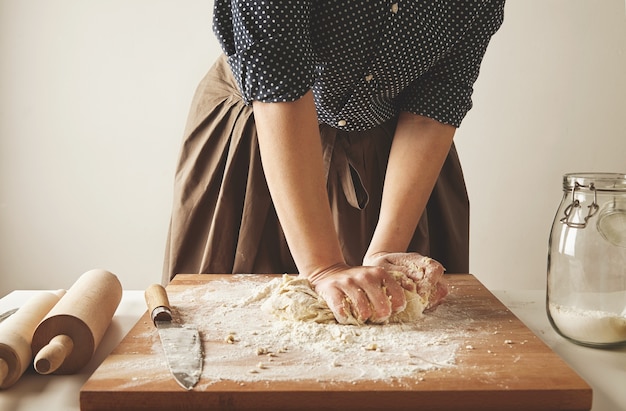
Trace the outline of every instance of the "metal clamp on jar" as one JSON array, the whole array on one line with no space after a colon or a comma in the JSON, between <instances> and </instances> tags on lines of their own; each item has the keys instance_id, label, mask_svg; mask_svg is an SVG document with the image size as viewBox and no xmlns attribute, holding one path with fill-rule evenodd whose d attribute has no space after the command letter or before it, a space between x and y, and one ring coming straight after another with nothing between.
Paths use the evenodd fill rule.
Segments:
<instances>
[{"instance_id":1,"label":"metal clamp on jar","mask_svg":"<svg viewBox=\"0 0 626 411\"><path fill-rule=\"evenodd\" d=\"M563 196L552 226L549 243L547 282L547 309L549 320L556 331L566 338L579 344L598 347L626 344L626 174L608 173L570 173L563 176Z\"/></svg>"}]
</instances>

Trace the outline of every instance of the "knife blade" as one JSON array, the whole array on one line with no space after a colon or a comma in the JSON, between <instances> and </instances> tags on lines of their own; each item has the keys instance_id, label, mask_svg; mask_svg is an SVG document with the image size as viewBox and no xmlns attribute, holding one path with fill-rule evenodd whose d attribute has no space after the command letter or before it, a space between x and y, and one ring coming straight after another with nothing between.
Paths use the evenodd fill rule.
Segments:
<instances>
[{"instance_id":1,"label":"knife blade","mask_svg":"<svg viewBox=\"0 0 626 411\"><path fill-rule=\"evenodd\" d=\"M171 373L179 385L187 390L191 390L200 379L203 365L203 358L200 335L197 328L188 325L182 326L173 321L172 311L165 288L159 284L153 284L145 290L145 298L152 320L158 331L169 369Z\"/></svg>"}]
</instances>

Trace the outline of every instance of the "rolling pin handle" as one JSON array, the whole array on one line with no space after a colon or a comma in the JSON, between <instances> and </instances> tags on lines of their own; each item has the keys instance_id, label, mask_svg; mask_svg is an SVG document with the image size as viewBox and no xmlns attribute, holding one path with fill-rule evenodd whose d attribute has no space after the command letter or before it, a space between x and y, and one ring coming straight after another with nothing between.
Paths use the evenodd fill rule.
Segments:
<instances>
[{"instance_id":1,"label":"rolling pin handle","mask_svg":"<svg viewBox=\"0 0 626 411\"><path fill-rule=\"evenodd\" d=\"M4 359L0 358L0 386L2 386L5 380L9 374L9 366L7 362Z\"/></svg>"},{"instance_id":2,"label":"rolling pin handle","mask_svg":"<svg viewBox=\"0 0 626 411\"><path fill-rule=\"evenodd\" d=\"M168 297L165 288L159 284L151 284L146 290L144 295L150 314L152 321L156 324L157 321L171 321L172 319L171 309Z\"/></svg>"},{"instance_id":3,"label":"rolling pin handle","mask_svg":"<svg viewBox=\"0 0 626 411\"><path fill-rule=\"evenodd\" d=\"M74 342L68 335L60 334L51 339L49 343L38 352L34 360L34 366L36 371L40 374L50 374L57 370L70 355L74 347Z\"/></svg>"}]
</instances>

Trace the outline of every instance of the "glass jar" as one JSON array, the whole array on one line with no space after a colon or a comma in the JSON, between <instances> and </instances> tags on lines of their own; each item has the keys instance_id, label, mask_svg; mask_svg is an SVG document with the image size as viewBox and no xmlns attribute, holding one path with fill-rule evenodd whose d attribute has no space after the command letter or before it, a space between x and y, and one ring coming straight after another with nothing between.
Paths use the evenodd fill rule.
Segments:
<instances>
[{"instance_id":1,"label":"glass jar","mask_svg":"<svg viewBox=\"0 0 626 411\"><path fill-rule=\"evenodd\" d=\"M563 175L563 196L552 226L549 241L547 280L547 312L551 324L559 334L576 343L596 347L611 346L626 343L626 174L606 173L572 173Z\"/></svg>"}]
</instances>

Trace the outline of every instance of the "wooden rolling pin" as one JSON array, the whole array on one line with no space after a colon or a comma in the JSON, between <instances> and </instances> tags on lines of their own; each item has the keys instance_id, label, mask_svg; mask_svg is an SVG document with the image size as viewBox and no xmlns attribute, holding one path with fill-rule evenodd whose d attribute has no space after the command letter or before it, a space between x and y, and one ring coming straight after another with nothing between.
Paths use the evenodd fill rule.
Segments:
<instances>
[{"instance_id":1,"label":"wooden rolling pin","mask_svg":"<svg viewBox=\"0 0 626 411\"><path fill-rule=\"evenodd\" d=\"M36 327L65 293L65 289L54 292L41 292L33 296L10 317L0 323L0 389L4 389L13 385L22 375L31 363L32 359L31 343Z\"/></svg>"},{"instance_id":2,"label":"wooden rolling pin","mask_svg":"<svg viewBox=\"0 0 626 411\"><path fill-rule=\"evenodd\" d=\"M33 336L32 345L32 350L35 355L34 364L35 370L41 374L71 374L77 372L89 362L109 325L122 297L122 288L117 276L105 270L95 269L82 274L65 295L38 326Z\"/></svg>"}]
</instances>

